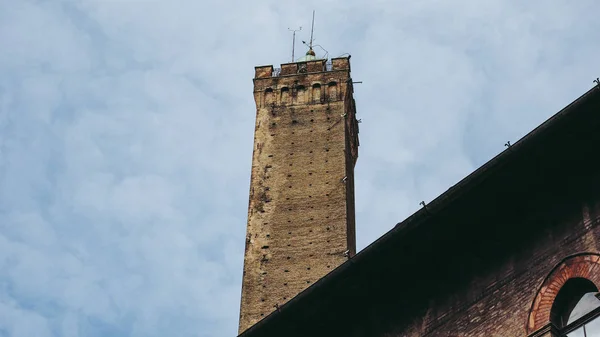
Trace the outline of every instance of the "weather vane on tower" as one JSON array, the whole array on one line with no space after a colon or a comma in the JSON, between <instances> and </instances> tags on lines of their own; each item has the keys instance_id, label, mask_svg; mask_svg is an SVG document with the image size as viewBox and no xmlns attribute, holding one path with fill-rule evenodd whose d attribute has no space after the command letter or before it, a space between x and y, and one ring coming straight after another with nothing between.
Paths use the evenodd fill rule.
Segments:
<instances>
[{"instance_id":1,"label":"weather vane on tower","mask_svg":"<svg viewBox=\"0 0 600 337\"><path fill-rule=\"evenodd\" d=\"M309 47L309 51L307 52L307 56L309 53L313 56L315 56L315 54L312 48L313 46L313 38L314 26L315 10L313 10L312 22L311 29L311 35L310 40L308 45ZM305 44L307 43L305 41L301 41Z\"/></svg>"},{"instance_id":2,"label":"weather vane on tower","mask_svg":"<svg viewBox=\"0 0 600 337\"><path fill-rule=\"evenodd\" d=\"M296 32L301 31L302 27L300 25L299 29L293 30L295 29L288 28L289 31L293 32L292 55L292 62L301 62L316 59L316 54L313 49L313 47L319 47L325 51L325 56L322 58L327 58L328 52L322 46L313 44L316 39L314 37L314 31L315 11L313 10L312 22L310 39L308 43L306 41L302 41L303 44L307 45L309 49L304 56L297 60L295 58L295 38Z\"/></svg>"},{"instance_id":3,"label":"weather vane on tower","mask_svg":"<svg viewBox=\"0 0 600 337\"><path fill-rule=\"evenodd\" d=\"M301 31L302 30L302 26L300 26L299 29L295 30L290 28L288 28L288 30L293 32L293 36L292 53L292 58L291 62L294 62L295 56L294 58L295 44L295 36L297 31Z\"/></svg>"}]
</instances>

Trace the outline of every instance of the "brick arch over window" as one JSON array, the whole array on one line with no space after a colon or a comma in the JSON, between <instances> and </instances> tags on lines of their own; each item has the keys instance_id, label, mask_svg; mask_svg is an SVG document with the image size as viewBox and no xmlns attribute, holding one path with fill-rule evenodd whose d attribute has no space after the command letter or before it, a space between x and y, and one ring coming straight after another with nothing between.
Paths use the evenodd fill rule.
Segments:
<instances>
[{"instance_id":1,"label":"brick arch over window","mask_svg":"<svg viewBox=\"0 0 600 337\"><path fill-rule=\"evenodd\" d=\"M551 320L550 316L553 303L558 293L566 282L571 279L577 278L581 278L589 280L599 288L600 282L600 254L594 253L582 253L565 259L555 267L545 279L538 291L531 307L527 323L527 332L528 334L538 330L548 324Z\"/></svg>"}]
</instances>

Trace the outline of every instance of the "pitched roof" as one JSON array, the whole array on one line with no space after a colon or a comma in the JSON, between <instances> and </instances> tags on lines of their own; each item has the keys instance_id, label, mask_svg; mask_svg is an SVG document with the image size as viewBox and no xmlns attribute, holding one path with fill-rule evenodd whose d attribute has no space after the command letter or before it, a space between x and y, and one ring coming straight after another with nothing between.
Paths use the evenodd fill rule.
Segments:
<instances>
[{"instance_id":1,"label":"pitched roof","mask_svg":"<svg viewBox=\"0 0 600 337\"><path fill-rule=\"evenodd\" d=\"M363 250L243 333L239 337L268 336L326 336L334 331L338 334L344 329L356 331L352 321L366 315L383 325L390 315L406 315L426 307L418 295L423 291L442 292L463 286L469 271L498 261L506 251L506 244L518 246L527 244L545 225L543 221L526 226L509 220L522 215L535 213L540 207L561 201L563 207L567 196L584 193L580 188L582 180L598 171L594 164L599 163L597 149L600 144L600 87L594 87L535 129L442 194L426 206L410 216ZM540 217L552 217L544 212ZM438 282L441 274L445 282Z\"/></svg>"}]
</instances>

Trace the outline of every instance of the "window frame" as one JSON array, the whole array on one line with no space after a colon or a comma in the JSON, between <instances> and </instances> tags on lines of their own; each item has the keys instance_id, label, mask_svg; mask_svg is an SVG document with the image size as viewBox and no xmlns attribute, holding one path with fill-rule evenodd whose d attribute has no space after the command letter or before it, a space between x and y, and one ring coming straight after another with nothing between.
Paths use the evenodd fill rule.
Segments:
<instances>
[{"instance_id":1,"label":"window frame","mask_svg":"<svg viewBox=\"0 0 600 337\"><path fill-rule=\"evenodd\" d=\"M575 321L569 324L560 330L559 337L566 337L570 333L597 318L600 317L600 307L598 307L593 310L589 312Z\"/></svg>"}]
</instances>

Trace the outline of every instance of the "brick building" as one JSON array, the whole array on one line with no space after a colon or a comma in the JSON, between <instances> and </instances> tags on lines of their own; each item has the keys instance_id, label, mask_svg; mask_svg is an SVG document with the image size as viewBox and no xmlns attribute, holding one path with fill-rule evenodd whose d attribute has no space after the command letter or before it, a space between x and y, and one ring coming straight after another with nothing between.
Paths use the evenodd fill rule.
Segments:
<instances>
[{"instance_id":1,"label":"brick building","mask_svg":"<svg viewBox=\"0 0 600 337\"><path fill-rule=\"evenodd\" d=\"M241 310L240 337L422 336L600 336L600 301L597 296L600 285L600 124L600 86L594 87L534 130L395 227L359 253L354 256L354 216L353 169L357 156L358 139L348 58L334 59L329 67L324 60L312 60L282 65L281 73L276 74L271 66L256 68L255 91L257 117Z\"/></svg>"}]
</instances>

